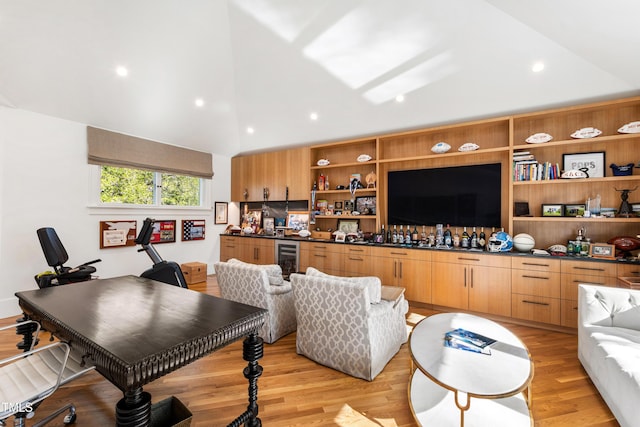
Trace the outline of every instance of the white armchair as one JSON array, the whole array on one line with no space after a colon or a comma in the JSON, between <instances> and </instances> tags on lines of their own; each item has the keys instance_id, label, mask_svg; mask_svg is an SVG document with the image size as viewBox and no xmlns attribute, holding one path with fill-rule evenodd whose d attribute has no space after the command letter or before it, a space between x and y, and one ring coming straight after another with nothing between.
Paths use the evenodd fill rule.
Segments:
<instances>
[{"instance_id":1,"label":"white armchair","mask_svg":"<svg viewBox=\"0 0 640 427\"><path fill-rule=\"evenodd\" d=\"M264 324L259 334L266 343L272 343L284 336L296 330L296 319L291 284L283 279L280 265L259 265L247 263L235 259L231 259L226 262L219 262L214 265L216 275L222 298L266 309L268 310Z\"/></svg>"},{"instance_id":2,"label":"white armchair","mask_svg":"<svg viewBox=\"0 0 640 427\"><path fill-rule=\"evenodd\" d=\"M297 353L317 362L355 377L371 381L379 374L407 340L406 314L408 310L408 304L402 295L398 301L388 301L380 299L381 287L380 279L376 277L365 277L351 278L330 276L309 267L306 274L292 274L290 278L293 290L298 326L296 340Z\"/></svg>"}]
</instances>

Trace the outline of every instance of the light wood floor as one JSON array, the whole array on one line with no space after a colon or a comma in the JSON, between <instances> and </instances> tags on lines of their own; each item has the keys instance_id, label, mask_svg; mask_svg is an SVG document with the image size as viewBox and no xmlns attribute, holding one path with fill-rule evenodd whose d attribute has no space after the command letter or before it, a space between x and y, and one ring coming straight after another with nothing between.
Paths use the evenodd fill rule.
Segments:
<instances>
[{"instance_id":1,"label":"light wood floor","mask_svg":"<svg viewBox=\"0 0 640 427\"><path fill-rule=\"evenodd\" d=\"M409 377L410 355L406 344L373 382L362 381L322 366L296 354L294 333L271 345L265 345L264 358L259 361L265 371L258 381L260 417L264 426L415 426L408 404L407 387ZM532 388L532 411L536 426L614 426L618 425L577 360L577 336L517 325L502 323L522 339L533 356L535 371ZM151 393L155 402L171 396L177 396L193 413L192 426L224 426L245 410L247 402L247 383L242 374L244 366L241 342L237 342L144 387ZM78 412L77 426L106 426L115 424L114 407L122 395L120 391L96 372L92 372L63 387L43 402L32 421L39 419L70 401L76 404ZM4 335L0 339L0 358L15 353L16 336ZM408 322L409 328L423 317L435 313L430 310L411 307ZM219 296L215 278L211 277L208 283L190 286L195 290ZM13 323L15 318L0 320L0 325ZM63 426L61 419L49 425Z\"/></svg>"}]
</instances>

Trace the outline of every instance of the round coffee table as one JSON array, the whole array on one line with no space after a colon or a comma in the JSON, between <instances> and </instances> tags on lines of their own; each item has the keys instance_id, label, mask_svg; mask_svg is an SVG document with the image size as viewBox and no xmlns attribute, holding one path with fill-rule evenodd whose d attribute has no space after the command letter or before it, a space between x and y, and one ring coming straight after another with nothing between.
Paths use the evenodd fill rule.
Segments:
<instances>
[{"instance_id":1,"label":"round coffee table","mask_svg":"<svg viewBox=\"0 0 640 427\"><path fill-rule=\"evenodd\" d=\"M410 407L417 422L423 425L435 425L442 426L459 424L465 426L465 412L467 426L498 426L533 426L533 421L530 411L530 384L533 378L533 365L527 348L513 333L493 321L469 314L459 313L443 313L425 318L414 327L409 340L409 347L412 359L412 375L409 386ZM490 347L491 354L487 355L444 346L445 333L457 328L462 328L496 340ZM456 406L460 412L457 416Z\"/></svg>"}]
</instances>

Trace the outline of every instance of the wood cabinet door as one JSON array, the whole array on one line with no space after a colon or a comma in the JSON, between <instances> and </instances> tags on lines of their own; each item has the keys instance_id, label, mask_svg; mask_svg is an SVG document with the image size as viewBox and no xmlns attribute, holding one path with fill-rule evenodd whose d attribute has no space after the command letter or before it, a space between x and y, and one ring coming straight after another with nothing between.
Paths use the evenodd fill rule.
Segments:
<instances>
[{"instance_id":1,"label":"wood cabinet door","mask_svg":"<svg viewBox=\"0 0 640 427\"><path fill-rule=\"evenodd\" d=\"M497 268L478 266L470 266L467 273L469 274L468 283L470 283L469 292L469 309L475 311L511 317L511 270L504 268Z\"/></svg>"},{"instance_id":2,"label":"wood cabinet door","mask_svg":"<svg viewBox=\"0 0 640 427\"><path fill-rule=\"evenodd\" d=\"M382 285L395 286L400 286L398 283L398 261L391 257L381 257L371 257L372 261L371 265L372 269L372 275L379 277L381 279Z\"/></svg>"},{"instance_id":3,"label":"wood cabinet door","mask_svg":"<svg viewBox=\"0 0 640 427\"><path fill-rule=\"evenodd\" d=\"M431 303L432 300L431 295L431 262L427 260L413 259L397 259L398 267L398 286L405 287L405 298L411 301L426 303Z\"/></svg>"},{"instance_id":4,"label":"wood cabinet door","mask_svg":"<svg viewBox=\"0 0 640 427\"><path fill-rule=\"evenodd\" d=\"M444 263L435 263L432 267L432 304L468 310L468 294L467 271L470 267L465 265Z\"/></svg>"}]
</instances>

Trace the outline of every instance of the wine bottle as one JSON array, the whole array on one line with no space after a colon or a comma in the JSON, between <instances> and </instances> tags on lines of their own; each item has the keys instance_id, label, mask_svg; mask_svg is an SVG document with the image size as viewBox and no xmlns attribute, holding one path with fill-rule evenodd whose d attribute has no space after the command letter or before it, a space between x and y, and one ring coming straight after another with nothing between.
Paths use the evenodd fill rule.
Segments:
<instances>
[{"instance_id":1,"label":"wine bottle","mask_svg":"<svg viewBox=\"0 0 640 427\"><path fill-rule=\"evenodd\" d=\"M386 235L385 231L385 227L383 223L381 226L381 237L380 239L381 243L385 243Z\"/></svg>"},{"instance_id":2,"label":"wine bottle","mask_svg":"<svg viewBox=\"0 0 640 427\"><path fill-rule=\"evenodd\" d=\"M392 238L391 227L389 226L387 230L387 234L385 242L388 243L392 243Z\"/></svg>"},{"instance_id":3,"label":"wine bottle","mask_svg":"<svg viewBox=\"0 0 640 427\"><path fill-rule=\"evenodd\" d=\"M410 226L407 226L407 230L405 235L404 244L410 246L412 241L412 234L410 228Z\"/></svg>"},{"instance_id":4,"label":"wine bottle","mask_svg":"<svg viewBox=\"0 0 640 427\"><path fill-rule=\"evenodd\" d=\"M404 227L402 224L398 233L398 244L404 244L405 237L404 236Z\"/></svg>"},{"instance_id":5,"label":"wine bottle","mask_svg":"<svg viewBox=\"0 0 640 427\"><path fill-rule=\"evenodd\" d=\"M469 249L470 247L470 237L467 231L467 226L463 227L463 231L461 239L461 247L464 249Z\"/></svg>"},{"instance_id":6,"label":"wine bottle","mask_svg":"<svg viewBox=\"0 0 640 427\"><path fill-rule=\"evenodd\" d=\"M431 226L430 231L428 238L428 245L429 247L433 247L436 246L436 235L435 237L433 230L433 226L432 228Z\"/></svg>"},{"instance_id":7,"label":"wine bottle","mask_svg":"<svg viewBox=\"0 0 640 427\"><path fill-rule=\"evenodd\" d=\"M472 230L470 245L472 249L477 249L478 247L478 237L475 225Z\"/></svg>"},{"instance_id":8,"label":"wine bottle","mask_svg":"<svg viewBox=\"0 0 640 427\"><path fill-rule=\"evenodd\" d=\"M486 235L484 231L484 227L481 227L480 236L479 234L478 243L478 247L483 250L485 249L486 241Z\"/></svg>"},{"instance_id":9,"label":"wine bottle","mask_svg":"<svg viewBox=\"0 0 640 427\"><path fill-rule=\"evenodd\" d=\"M447 248L451 248L453 244L452 239L452 235L449 224L447 224L447 227L445 231L444 232L444 244Z\"/></svg>"},{"instance_id":10,"label":"wine bottle","mask_svg":"<svg viewBox=\"0 0 640 427\"><path fill-rule=\"evenodd\" d=\"M397 227L395 224L393 227L392 239L391 243L396 244L398 243L398 238Z\"/></svg>"},{"instance_id":11,"label":"wine bottle","mask_svg":"<svg viewBox=\"0 0 640 427\"><path fill-rule=\"evenodd\" d=\"M416 224L415 226L414 224L414 228L412 234L412 240L413 244L417 244L419 240L419 235Z\"/></svg>"},{"instance_id":12,"label":"wine bottle","mask_svg":"<svg viewBox=\"0 0 640 427\"><path fill-rule=\"evenodd\" d=\"M458 232L458 228L456 227L455 233L453 237L453 246L456 248L460 247L461 241L460 236Z\"/></svg>"},{"instance_id":13,"label":"wine bottle","mask_svg":"<svg viewBox=\"0 0 640 427\"><path fill-rule=\"evenodd\" d=\"M421 239L420 241L424 247L428 242L428 240L426 231L426 227L424 224L422 227Z\"/></svg>"}]
</instances>

